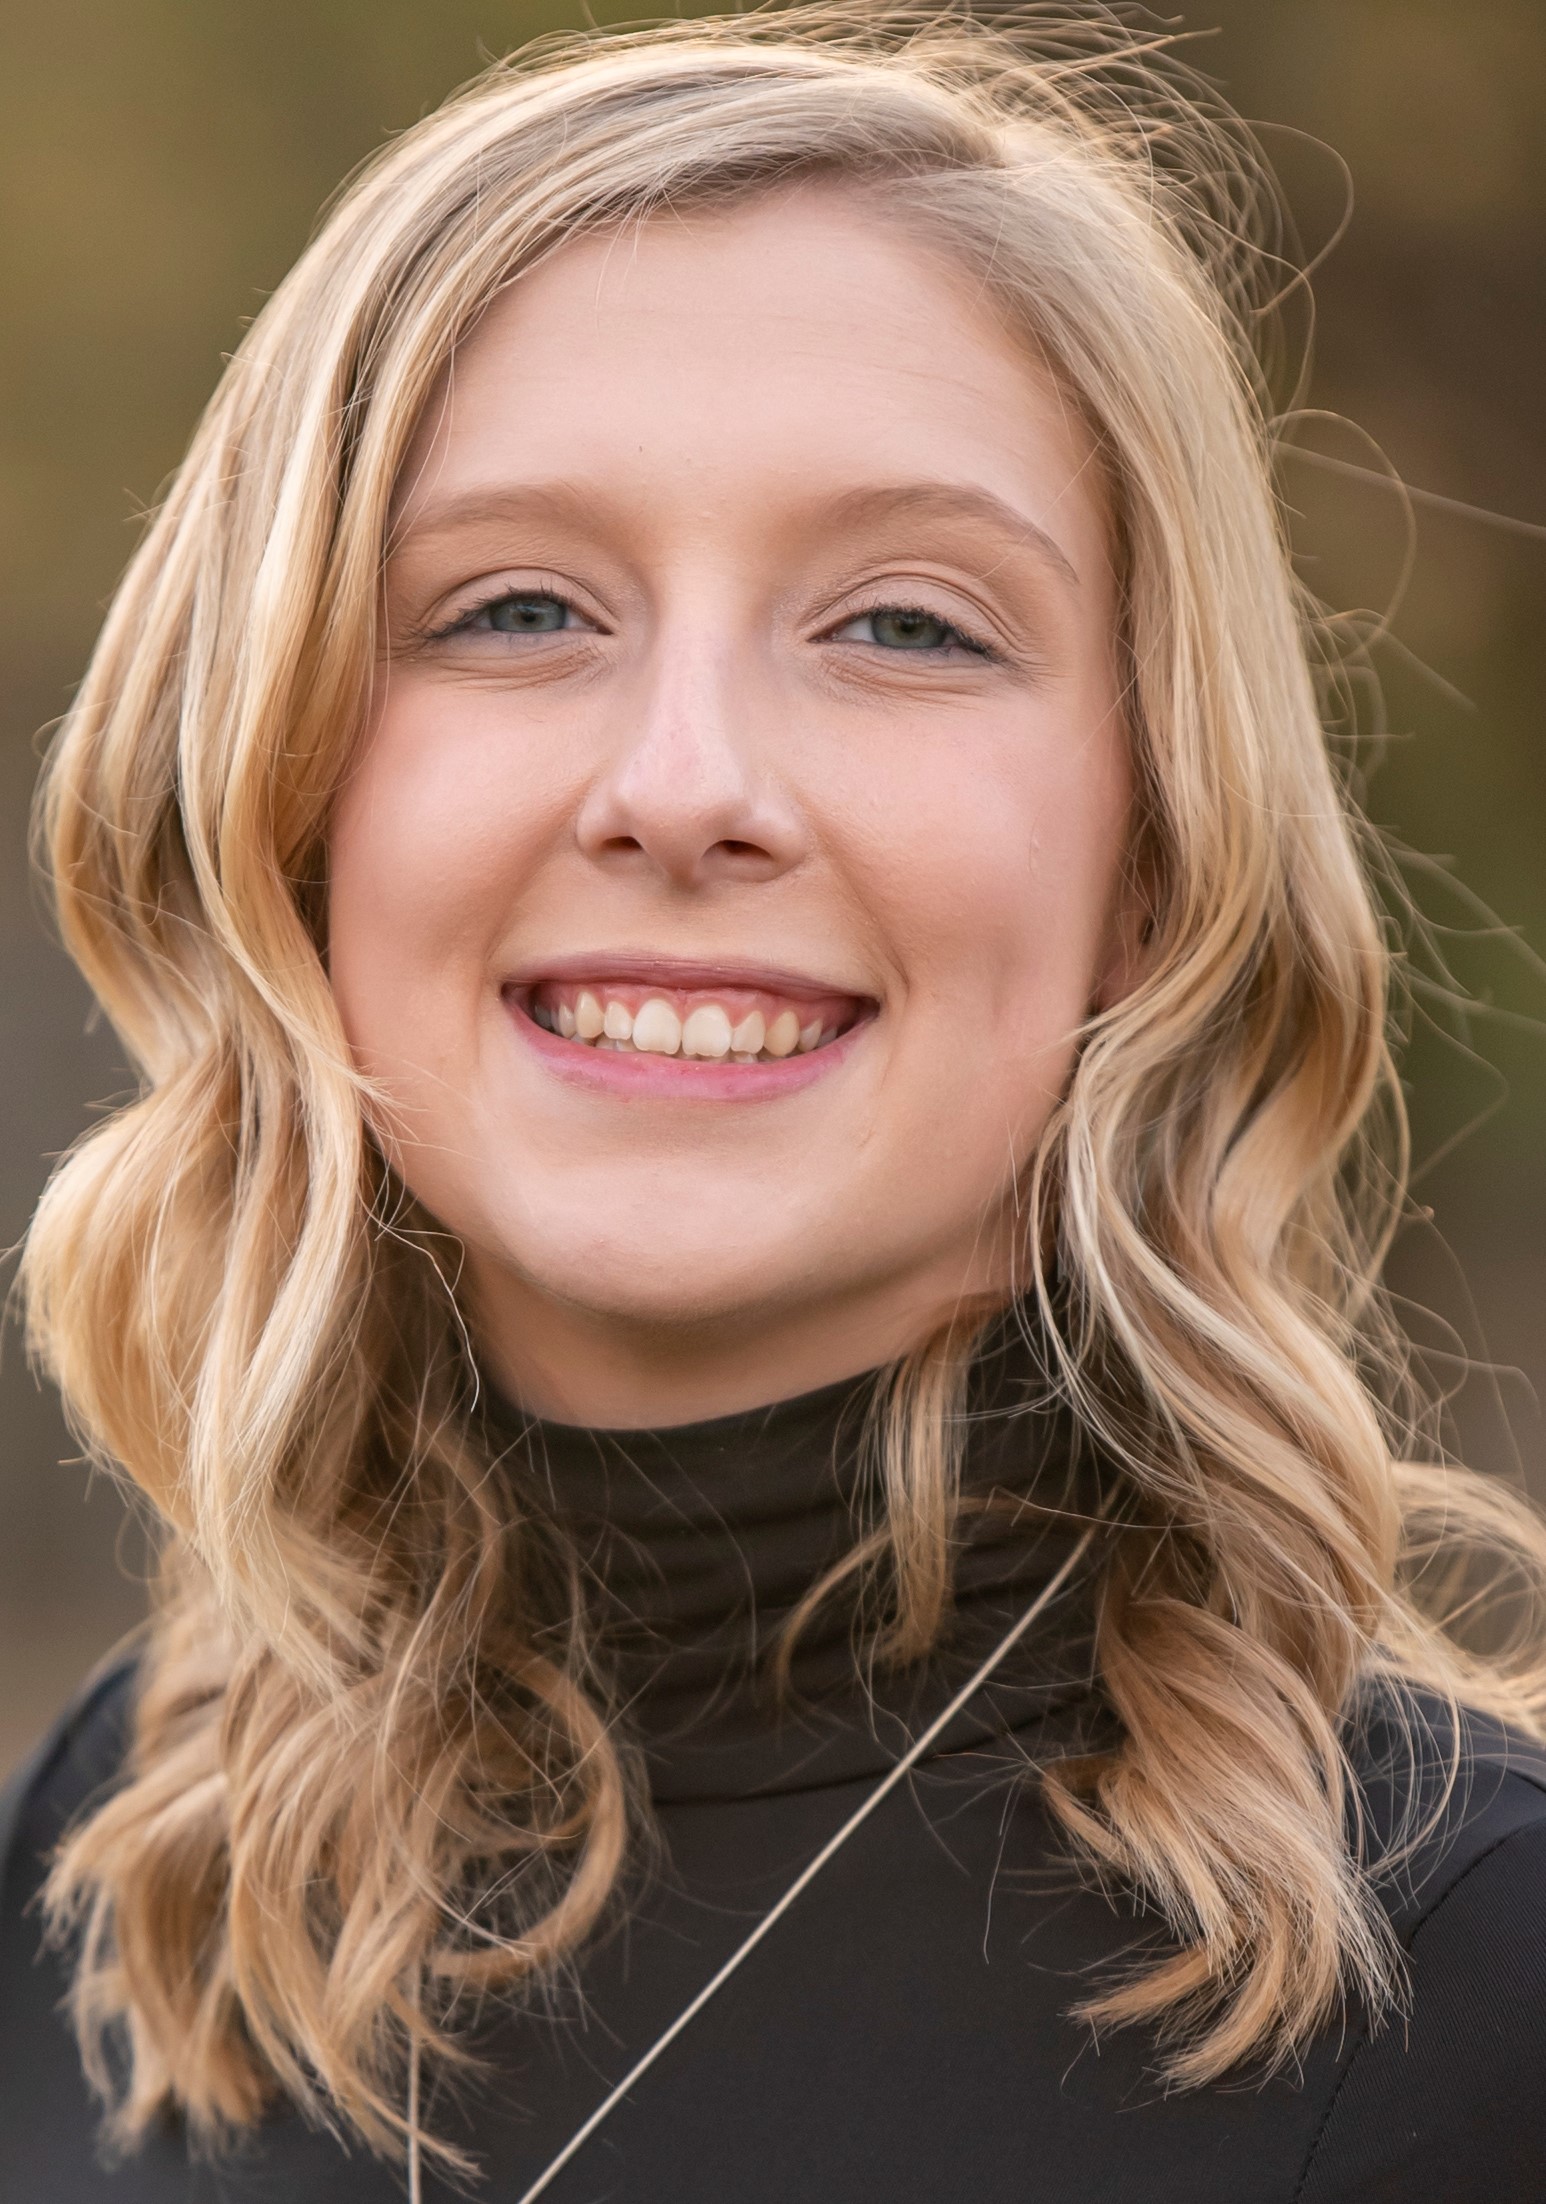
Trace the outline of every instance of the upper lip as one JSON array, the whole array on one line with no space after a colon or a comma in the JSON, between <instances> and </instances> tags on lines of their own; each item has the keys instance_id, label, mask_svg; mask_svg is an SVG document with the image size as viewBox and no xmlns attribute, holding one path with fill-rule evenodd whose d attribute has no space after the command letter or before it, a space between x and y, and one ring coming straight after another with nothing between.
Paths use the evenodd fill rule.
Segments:
<instances>
[{"instance_id":1,"label":"upper lip","mask_svg":"<svg viewBox=\"0 0 1546 2204\"><path fill-rule=\"evenodd\" d=\"M511 987L531 987L543 982L575 983L607 981L682 990L707 990L719 987L751 989L794 998L813 998L846 995L860 1002L874 1000L865 990L734 957L709 962L630 952L586 951L553 958L534 959L508 975L505 984Z\"/></svg>"}]
</instances>

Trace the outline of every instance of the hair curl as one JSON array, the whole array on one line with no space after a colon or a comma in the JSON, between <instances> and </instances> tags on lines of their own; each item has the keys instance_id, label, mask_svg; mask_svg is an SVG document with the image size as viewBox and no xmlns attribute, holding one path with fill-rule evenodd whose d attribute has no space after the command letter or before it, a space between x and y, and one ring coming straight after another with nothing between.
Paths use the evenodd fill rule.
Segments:
<instances>
[{"instance_id":1,"label":"hair curl","mask_svg":"<svg viewBox=\"0 0 1546 2204\"><path fill-rule=\"evenodd\" d=\"M1131 1521L1108 1542L1098 1656L1123 1739L1108 1755L1048 1772L1049 1800L1085 1856L1164 1909L1174 1953L1088 2001L1090 2019L1157 2024L1182 2081L1293 2053L1349 1990L1387 1999L1394 1959L1348 1826L1341 1716L1361 1676L1416 1679L1537 1726L1546 1703L1538 1630L1504 1655L1467 1652L1413 1593L1413 1568L1472 1544L1540 1583L1546 1551L1523 1505L1454 1469L1404 1463L1377 1273L1403 1197L1404 1125L1386 1040L1391 971L1359 827L1324 734L1321 630L1293 577L1272 484L1273 430L1257 343L1276 270L1273 198L1249 139L1152 40L1104 11L1030 8L992 32L959 17L799 10L543 44L488 72L364 168L242 342L124 581L47 771L40 826L65 938L142 1072L139 1098L91 1131L53 1176L25 1253L32 1336L90 1449L149 1495L167 1530L126 1778L64 1841L48 1891L55 1925L80 1931L74 2017L103 2088L115 2033L128 2051L114 2124L127 2140L173 2102L206 2138L252 2123L276 2087L387 2152L400 2148L405 2047L457 2059L456 1999L529 1981L585 1937L619 1880L637 1813L626 1762L593 1691L575 1605L477 1422L451 1284L369 1133L372 1099L348 1057L325 968L328 810L363 722L392 487L435 379L489 300L577 234L822 176L945 244L1021 329L1094 428L1119 530L1140 868L1154 929L1142 983L1093 1023L1025 1186L1027 1289L1042 1303L1063 1392L1125 1478ZM893 1652L921 1656L947 1608L956 1402L972 1339L951 1333L887 1374L882 1436Z\"/></svg>"}]
</instances>

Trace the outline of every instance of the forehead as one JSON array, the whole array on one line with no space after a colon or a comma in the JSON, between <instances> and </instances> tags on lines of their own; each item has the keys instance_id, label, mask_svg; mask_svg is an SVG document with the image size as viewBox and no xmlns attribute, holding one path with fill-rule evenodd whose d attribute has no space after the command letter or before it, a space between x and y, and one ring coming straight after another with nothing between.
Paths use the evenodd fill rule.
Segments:
<instances>
[{"instance_id":1,"label":"forehead","mask_svg":"<svg viewBox=\"0 0 1546 2204\"><path fill-rule=\"evenodd\" d=\"M766 519L819 492L828 501L908 480L979 492L1017 508L1080 573L1104 557L1105 497L1089 431L1054 378L966 268L952 265L946 248L849 189L806 186L730 209L667 215L568 243L509 286L465 340L427 408L402 477L399 523L409 529L470 495L539 480L664 513L691 503L705 519L749 500Z\"/></svg>"}]
</instances>

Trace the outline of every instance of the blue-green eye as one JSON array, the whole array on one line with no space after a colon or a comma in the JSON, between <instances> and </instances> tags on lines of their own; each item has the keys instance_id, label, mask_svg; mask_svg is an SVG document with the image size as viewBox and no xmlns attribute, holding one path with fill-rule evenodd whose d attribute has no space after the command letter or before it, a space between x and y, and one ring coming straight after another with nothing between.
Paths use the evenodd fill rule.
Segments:
<instances>
[{"instance_id":1,"label":"blue-green eye","mask_svg":"<svg viewBox=\"0 0 1546 2204\"><path fill-rule=\"evenodd\" d=\"M855 640L868 642L891 651L932 652L954 647L983 655L982 647L941 617L918 608L899 606L877 607L849 622L843 633Z\"/></svg>"},{"instance_id":2,"label":"blue-green eye","mask_svg":"<svg viewBox=\"0 0 1546 2204\"><path fill-rule=\"evenodd\" d=\"M569 625L569 607L564 601L547 593L533 592L508 595L480 608L467 623L472 626L485 626L493 632L524 635L555 632Z\"/></svg>"}]
</instances>

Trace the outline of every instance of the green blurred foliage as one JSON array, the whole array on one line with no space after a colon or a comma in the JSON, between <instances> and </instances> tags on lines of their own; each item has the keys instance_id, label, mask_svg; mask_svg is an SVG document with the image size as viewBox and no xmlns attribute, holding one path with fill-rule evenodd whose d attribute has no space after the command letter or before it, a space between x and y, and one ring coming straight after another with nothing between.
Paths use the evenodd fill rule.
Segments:
<instances>
[{"instance_id":1,"label":"green blurred foliage","mask_svg":"<svg viewBox=\"0 0 1546 2204\"><path fill-rule=\"evenodd\" d=\"M1345 419L1307 439L1342 460L1395 470L1406 482L1505 515L1546 523L1546 414L1540 401L1546 326L1546 13L1532 0L1356 0L1304 6L1232 0L1212 8L1228 91L1248 114L1271 117L1265 140L1287 184L1307 250L1321 248L1350 211L1348 231L1316 275L1317 326L1310 403ZM1402 846L1444 865L1409 868L1408 878L1478 1011L1445 1018L1447 1045L1421 1024L1408 1059L1420 1157L1436 1154L1484 1112L1492 1112L1458 1150L1475 1199L1528 1177L1527 1199L1539 1203L1546 1082L1546 976L1530 951L1546 949L1546 747L1538 737L1546 655L1546 541L1430 507L1289 463L1283 469L1305 579L1331 606L1389 611L1391 640L1374 651L1384 713L1365 712L1366 731L1387 730L1370 761L1369 810ZM1519 939L1501 939L1485 920L1489 910Z\"/></svg>"}]
</instances>

